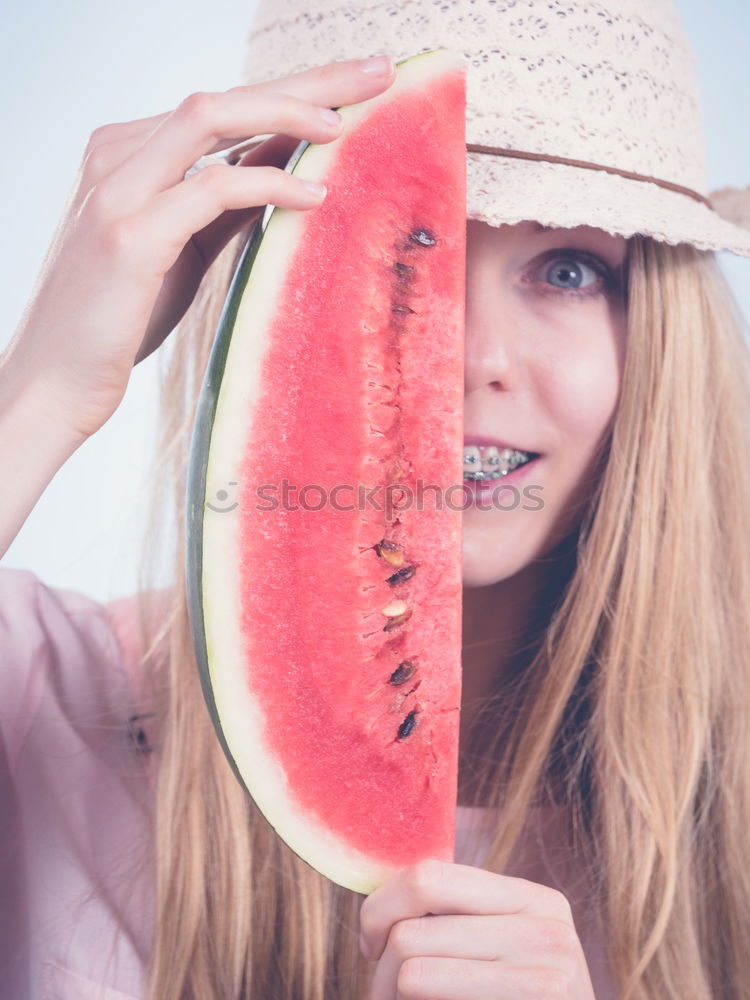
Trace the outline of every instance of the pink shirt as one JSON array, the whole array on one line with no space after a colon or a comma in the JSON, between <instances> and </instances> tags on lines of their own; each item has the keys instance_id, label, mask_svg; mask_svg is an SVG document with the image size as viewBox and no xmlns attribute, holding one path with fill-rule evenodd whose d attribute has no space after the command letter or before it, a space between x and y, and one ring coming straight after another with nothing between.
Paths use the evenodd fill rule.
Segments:
<instances>
[{"instance_id":1,"label":"pink shirt","mask_svg":"<svg viewBox=\"0 0 750 1000\"><path fill-rule=\"evenodd\" d=\"M0 981L3 1000L139 1000L145 997L145 971L153 929L153 875L149 827L152 788L128 721L149 708L135 699L127 673L136 656L133 598L102 605L78 593L48 587L29 571L0 568L0 800L2 807L0 866ZM571 900L578 931L586 952L598 1000L615 998L604 955L602 935L591 914L578 874L559 855L558 818L547 812L541 838L531 838L514 854L508 872L561 888ZM458 807L456 861L480 865L493 818L486 810Z\"/></svg>"}]
</instances>

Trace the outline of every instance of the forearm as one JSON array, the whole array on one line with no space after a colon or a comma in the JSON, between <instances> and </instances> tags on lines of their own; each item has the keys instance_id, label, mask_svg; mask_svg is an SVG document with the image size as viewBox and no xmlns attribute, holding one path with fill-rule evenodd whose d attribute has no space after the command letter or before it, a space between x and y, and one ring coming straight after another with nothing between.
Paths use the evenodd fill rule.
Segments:
<instances>
[{"instance_id":1,"label":"forearm","mask_svg":"<svg viewBox=\"0 0 750 1000\"><path fill-rule=\"evenodd\" d=\"M83 440L71 430L55 411L50 398L46 397L42 382L14 361L7 351L0 354L0 558L4 555L50 481Z\"/></svg>"}]
</instances>

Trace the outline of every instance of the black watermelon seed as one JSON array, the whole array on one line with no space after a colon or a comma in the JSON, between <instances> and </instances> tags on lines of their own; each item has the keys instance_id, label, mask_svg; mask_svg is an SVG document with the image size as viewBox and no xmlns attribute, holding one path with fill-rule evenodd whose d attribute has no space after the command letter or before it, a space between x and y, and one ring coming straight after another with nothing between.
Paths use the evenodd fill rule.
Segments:
<instances>
[{"instance_id":1,"label":"black watermelon seed","mask_svg":"<svg viewBox=\"0 0 750 1000\"><path fill-rule=\"evenodd\" d=\"M416 720L417 710L412 710L405 718L402 722L398 730L398 739L404 739L409 736L416 726Z\"/></svg>"},{"instance_id":2,"label":"black watermelon seed","mask_svg":"<svg viewBox=\"0 0 750 1000\"><path fill-rule=\"evenodd\" d=\"M386 582L391 585L396 585L405 582L413 576L416 570L415 565L409 565L401 568L387 578Z\"/></svg>"},{"instance_id":3,"label":"black watermelon seed","mask_svg":"<svg viewBox=\"0 0 750 1000\"><path fill-rule=\"evenodd\" d=\"M422 246L428 247L436 244L436 239L427 230L419 229L410 234L410 239Z\"/></svg>"},{"instance_id":4,"label":"black watermelon seed","mask_svg":"<svg viewBox=\"0 0 750 1000\"><path fill-rule=\"evenodd\" d=\"M402 263L397 260L394 264L394 270L401 276L407 277L411 275L415 271L414 267Z\"/></svg>"},{"instance_id":5,"label":"black watermelon seed","mask_svg":"<svg viewBox=\"0 0 750 1000\"><path fill-rule=\"evenodd\" d=\"M413 662L409 660L405 660L400 663L389 679L389 683L395 686L400 686L410 679L413 675L416 668Z\"/></svg>"},{"instance_id":6,"label":"black watermelon seed","mask_svg":"<svg viewBox=\"0 0 750 1000\"><path fill-rule=\"evenodd\" d=\"M379 555L381 555L382 551L393 552L398 552L402 551L400 546L388 539L383 538L375 547Z\"/></svg>"},{"instance_id":7,"label":"black watermelon seed","mask_svg":"<svg viewBox=\"0 0 750 1000\"><path fill-rule=\"evenodd\" d=\"M392 312L399 314L414 314L414 310L406 306L401 305L393 307Z\"/></svg>"}]
</instances>

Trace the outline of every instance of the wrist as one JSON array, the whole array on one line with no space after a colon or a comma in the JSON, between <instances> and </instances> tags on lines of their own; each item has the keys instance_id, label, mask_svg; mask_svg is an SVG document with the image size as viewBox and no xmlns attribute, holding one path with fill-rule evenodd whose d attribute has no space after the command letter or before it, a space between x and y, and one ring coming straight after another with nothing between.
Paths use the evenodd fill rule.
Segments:
<instances>
[{"instance_id":1,"label":"wrist","mask_svg":"<svg viewBox=\"0 0 750 1000\"><path fill-rule=\"evenodd\" d=\"M6 466L14 453L24 465L29 461L36 466L41 477L48 471L48 482L63 463L86 441L86 435L77 430L55 404L55 397L43 379L32 367L7 351L0 354L0 429Z\"/></svg>"},{"instance_id":2,"label":"wrist","mask_svg":"<svg viewBox=\"0 0 750 1000\"><path fill-rule=\"evenodd\" d=\"M7 351L0 356L0 480L5 485L0 494L0 558L4 555L54 475L85 439L85 435L77 434L56 412L52 395L47 390L47 399L43 382L33 375L33 369L17 366Z\"/></svg>"},{"instance_id":3,"label":"wrist","mask_svg":"<svg viewBox=\"0 0 750 1000\"><path fill-rule=\"evenodd\" d=\"M12 445L14 441L28 451L32 448L52 461L59 459L58 468L86 439L87 435L76 429L56 404L55 394L51 392L42 374L30 363L20 358L10 349L0 353L0 422L5 445Z\"/></svg>"}]
</instances>

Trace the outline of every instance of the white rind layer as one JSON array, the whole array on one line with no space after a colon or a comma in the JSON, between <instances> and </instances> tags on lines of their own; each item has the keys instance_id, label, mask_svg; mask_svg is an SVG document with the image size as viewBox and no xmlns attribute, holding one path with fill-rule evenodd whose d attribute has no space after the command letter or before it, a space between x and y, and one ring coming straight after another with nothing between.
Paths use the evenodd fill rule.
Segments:
<instances>
[{"instance_id":1,"label":"white rind layer","mask_svg":"<svg viewBox=\"0 0 750 1000\"><path fill-rule=\"evenodd\" d=\"M354 891L368 894L394 874L395 870L353 849L297 805L288 788L286 776L264 738L264 716L244 681L248 670L241 627L241 568L237 562L240 507L230 512L217 512L204 504L202 574L203 613L210 681L223 734L247 789L266 818L293 851L328 878ZM303 240L307 213L275 208L267 216L267 226L239 306L217 402L206 474L206 497L212 498L230 482L239 482L239 468L258 401L260 373L269 343L269 329L290 256ZM401 65L393 86L369 102L339 109L344 119L343 139L375 108L416 85L425 86L431 78L462 66L458 54L443 51L423 54ZM294 169L295 176L317 180L324 179L336 157L340 140L306 149Z\"/></svg>"}]
</instances>

